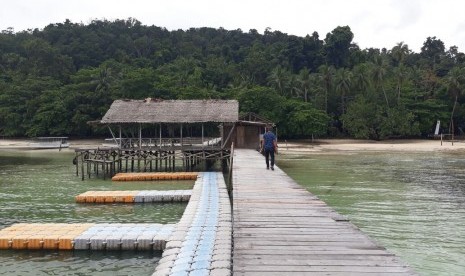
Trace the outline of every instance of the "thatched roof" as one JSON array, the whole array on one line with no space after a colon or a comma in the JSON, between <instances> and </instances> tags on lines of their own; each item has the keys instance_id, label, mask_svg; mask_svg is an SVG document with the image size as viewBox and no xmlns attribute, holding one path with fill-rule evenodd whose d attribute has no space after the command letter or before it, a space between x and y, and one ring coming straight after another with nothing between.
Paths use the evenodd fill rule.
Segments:
<instances>
[{"instance_id":1,"label":"thatched roof","mask_svg":"<svg viewBox=\"0 0 465 276\"><path fill-rule=\"evenodd\" d=\"M105 124L124 123L192 123L215 122L236 122L238 119L238 102L235 100L155 100L150 98L145 100L115 100L100 122Z\"/></svg>"}]
</instances>

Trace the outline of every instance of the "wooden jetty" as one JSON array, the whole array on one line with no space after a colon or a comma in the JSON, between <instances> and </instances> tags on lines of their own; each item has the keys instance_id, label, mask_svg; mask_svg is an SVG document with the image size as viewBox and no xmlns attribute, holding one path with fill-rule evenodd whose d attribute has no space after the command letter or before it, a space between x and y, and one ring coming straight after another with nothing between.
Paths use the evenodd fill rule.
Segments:
<instances>
[{"instance_id":1,"label":"wooden jetty","mask_svg":"<svg viewBox=\"0 0 465 276\"><path fill-rule=\"evenodd\" d=\"M300 186L276 166L274 171L266 170L264 158L257 152L252 150L236 149L234 154L233 171L233 275L416 275L414 271L397 257L376 243L345 218L337 213L316 197Z\"/></svg>"},{"instance_id":2,"label":"wooden jetty","mask_svg":"<svg viewBox=\"0 0 465 276\"><path fill-rule=\"evenodd\" d=\"M144 148L140 149L136 148L129 149L109 148L85 148L75 149L76 156L73 161L76 169L76 176L80 175L83 181L86 175L89 179L92 175L103 175L103 178L112 177L116 174L122 172L168 172L191 171L196 166L202 163L219 161L220 160L225 162L229 160L231 151L229 148L215 147L210 147L206 148L200 147L164 147L156 149Z\"/></svg>"}]
</instances>

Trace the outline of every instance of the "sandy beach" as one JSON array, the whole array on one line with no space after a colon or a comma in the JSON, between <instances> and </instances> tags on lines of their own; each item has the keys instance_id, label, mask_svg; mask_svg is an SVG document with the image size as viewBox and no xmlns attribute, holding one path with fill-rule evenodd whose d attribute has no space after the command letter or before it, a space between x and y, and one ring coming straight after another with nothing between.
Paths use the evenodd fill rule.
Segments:
<instances>
[{"instance_id":1,"label":"sandy beach","mask_svg":"<svg viewBox=\"0 0 465 276\"><path fill-rule=\"evenodd\" d=\"M31 139L0 139L0 149L21 150L32 150L34 141ZM104 140L102 139L79 139L75 140L69 140L70 148L64 148L61 150L73 150L77 148L94 148L103 146Z\"/></svg>"},{"instance_id":2,"label":"sandy beach","mask_svg":"<svg viewBox=\"0 0 465 276\"><path fill-rule=\"evenodd\" d=\"M465 151L465 141L443 141L441 146L441 140L426 139L422 140L394 140L378 141L364 140L342 139L319 139L314 141L308 140L291 141L281 140L278 144L280 154L287 154L318 153L340 151L338 152L363 151L419 151L423 152L446 151ZM0 139L0 149L29 149L33 140L24 139ZM73 150L77 148L85 148L100 147L104 146L104 139L77 139L75 140L69 140L70 146L68 150Z\"/></svg>"},{"instance_id":3,"label":"sandy beach","mask_svg":"<svg viewBox=\"0 0 465 276\"><path fill-rule=\"evenodd\" d=\"M410 151L423 152L446 151L465 151L465 141L443 141L441 146L441 140L394 140L378 141L364 140L342 139L321 139L323 140L305 141L290 141L292 142L280 141L278 144L280 153L285 154L298 154L315 152L316 153L332 152L337 151L341 152L360 151Z\"/></svg>"}]
</instances>

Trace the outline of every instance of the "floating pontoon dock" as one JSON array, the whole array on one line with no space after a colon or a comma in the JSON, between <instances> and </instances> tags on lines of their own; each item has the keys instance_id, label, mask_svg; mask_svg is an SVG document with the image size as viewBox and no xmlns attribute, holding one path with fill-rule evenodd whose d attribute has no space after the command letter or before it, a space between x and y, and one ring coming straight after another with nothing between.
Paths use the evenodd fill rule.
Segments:
<instances>
[{"instance_id":1,"label":"floating pontoon dock","mask_svg":"<svg viewBox=\"0 0 465 276\"><path fill-rule=\"evenodd\" d=\"M142 191L88 191L79 195L75 197L76 203L151 203L162 202L166 203L171 202L188 202L192 194L192 190L168 190L164 191L150 190L144 190Z\"/></svg>"}]
</instances>

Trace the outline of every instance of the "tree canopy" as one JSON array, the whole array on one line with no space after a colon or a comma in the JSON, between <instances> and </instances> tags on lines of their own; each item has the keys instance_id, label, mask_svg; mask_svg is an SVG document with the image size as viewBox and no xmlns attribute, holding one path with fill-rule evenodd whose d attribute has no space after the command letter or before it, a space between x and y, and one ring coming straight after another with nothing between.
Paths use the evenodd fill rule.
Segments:
<instances>
[{"instance_id":1,"label":"tree canopy","mask_svg":"<svg viewBox=\"0 0 465 276\"><path fill-rule=\"evenodd\" d=\"M354 35L349 26L338 26L321 40L317 32L301 37L267 29L261 35L256 29L250 31L203 28L169 31L161 27L143 25L135 19L123 20L95 20L88 24L76 23L69 21L49 25L44 28L18 32L8 29L0 32L0 136L43 136L47 135L92 136L100 133L88 125L88 121L100 119L114 100L119 98L140 99L149 97L164 99L239 99L241 112L254 112L276 122L280 128L280 135L291 138L308 137L312 135L323 137L351 137L371 139L383 139L391 137L418 137L432 134L436 120L444 122L442 132L461 134L464 126L465 56L455 45L446 50L444 42L435 36L426 38L420 53L416 53L401 41L391 49L360 49L353 41Z\"/></svg>"}]
</instances>

